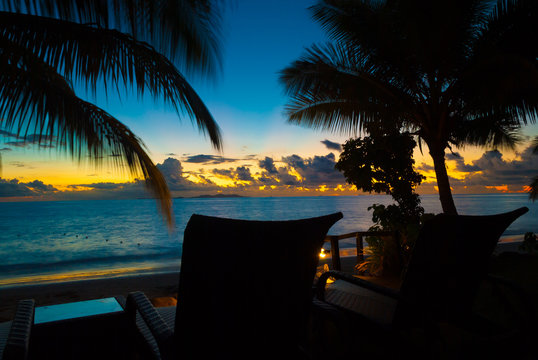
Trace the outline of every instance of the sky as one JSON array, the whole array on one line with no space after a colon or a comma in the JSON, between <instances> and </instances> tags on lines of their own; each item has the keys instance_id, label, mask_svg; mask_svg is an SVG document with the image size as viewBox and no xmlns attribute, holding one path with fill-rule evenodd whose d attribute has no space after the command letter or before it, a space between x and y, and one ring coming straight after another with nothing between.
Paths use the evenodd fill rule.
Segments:
<instances>
[{"instance_id":1,"label":"sky","mask_svg":"<svg viewBox=\"0 0 538 360\"><path fill-rule=\"evenodd\" d=\"M210 110L222 131L224 143L222 153L213 149L208 139L201 135L185 115L181 118L164 104L149 97L140 99L129 93L120 97L98 93L96 99L81 91L78 95L87 98L120 120L144 141L152 158L167 180L173 196L193 196L219 193L252 196L351 195L359 194L334 167L340 153L340 146L349 136L304 128L288 124L282 110L287 100L277 74L302 55L308 46L328 40L319 25L313 21L307 8L316 1L306 0L238 0L223 16L223 56L222 71L213 79L188 79ZM59 153L53 148L38 147L31 138L23 141L0 129L0 152L2 159L2 171L0 181L0 201L131 198L148 196L141 182L111 168L96 168L73 162L67 154ZM538 156L533 155L527 139L514 150L499 150L468 147L447 152L447 164L453 193L522 192L538 172ZM437 193L432 163L426 148L423 155L417 148L415 152L416 169L426 176L426 181L416 190L423 194ZM522 128L522 135L528 139L538 135L538 126Z\"/></svg>"}]
</instances>

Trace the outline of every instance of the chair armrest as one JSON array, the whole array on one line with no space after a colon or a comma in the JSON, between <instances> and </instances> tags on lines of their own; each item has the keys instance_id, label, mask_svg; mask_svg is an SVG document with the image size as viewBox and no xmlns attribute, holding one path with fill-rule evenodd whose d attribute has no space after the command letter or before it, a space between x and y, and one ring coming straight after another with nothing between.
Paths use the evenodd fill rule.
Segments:
<instances>
[{"instance_id":1,"label":"chair armrest","mask_svg":"<svg viewBox=\"0 0 538 360\"><path fill-rule=\"evenodd\" d=\"M166 351L170 345L173 335L173 329L170 329L168 326L143 292L137 291L128 294L126 306L126 311L133 327L136 328L136 313L138 311L154 337L160 349Z\"/></svg>"},{"instance_id":2,"label":"chair armrest","mask_svg":"<svg viewBox=\"0 0 538 360\"><path fill-rule=\"evenodd\" d=\"M32 299L27 299L25 300L20 300L17 305L15 316L12 323L4 351L3 356L3 360L23 359L27 358L29 346L30 336L34 318L35 301Z\"/></svg>"},{"instance_id":3,"label":"chair armrest","mask_svg":"<svg viewBox=\"0 0 538 360\"><path fill-rule=\"evenodd\" d=\"M331 277L345 281L355 285L372 291L395 300L413 314L417 322L412 324L400 319L396 322L393 321L388 327L394 329L404 329L407 331L409 326L423 328L430 344L436 341L440 337L438 323L432 315L432 310L425 304L418 305L413 301L392 288L384 287L353 276L347 273L332 270L324 273L320 277L317 284L317 300L325 302L325 290L327 279ZM340 309L345 311L344 317L349 315L349 311L336 305L322 308L316 304L324 312L330 314L336 314ZM370 325L376 324L386 330L388 325L369 320ZM361 319L365 319L360 313Z\"/></svg>"},{"instance_id":4,"label":"chair armrest","mask_svg":"<svg viewBox=\"0 0 538 360\"><path fill-rule=\"evenodd\" d=\"M401 300L400 294L396 291L392 289L375 284L353 276L349 274L333 270L323 273L319 278L316 291L317 293L317 298L323 301L325 300L325 291L327 279L331 277L342 280L378 293L385 296L390 297L396 300Z\"/></svg>"},{"instance_id":5,"label":"chair armrest","mask_svg":"<svg viewBox=\"0 0 538 360\"><path fill-rule=\"evenodd\" d=\"M486 280L488 280L494 283L500 284L506 286L510 288L514 291L523 296L528 296L530 295L528 290L523 287L512 280L498 275L495 275L490 273L486 275Z\"/></svg>"},{"instance_id":6,"label":"chair armrest","mask_svg":"<svg viewBox=\"0 0 538 360\"><path fill-rule=\"evenodd\" d=\"M495 285L502 285L514 292L518 297L526 312L525 316L520 316L519 320L522 327L528 331L534 331L534 323L537 319L535 311L535 305L534 300L537 294L532 294L529 290L510 279L500 276L491 274L487 274L485 279L491 281ZM499 292L498 294L502 297L505 302L509 302L505 294Z\"/></svg>"}]
</instances>

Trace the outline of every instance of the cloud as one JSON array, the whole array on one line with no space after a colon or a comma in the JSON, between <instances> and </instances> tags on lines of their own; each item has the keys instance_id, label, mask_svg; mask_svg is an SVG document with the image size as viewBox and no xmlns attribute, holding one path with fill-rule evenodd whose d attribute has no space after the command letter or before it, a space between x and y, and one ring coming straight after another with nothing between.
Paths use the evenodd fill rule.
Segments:
<instances>
[{"instance_id":1,"label":"cloud","mask_svg":"<svg viewBox=\"0 0 538 360\"><path fill-rule=\"evenodd\" d=\"M223 177L231 179L235 178L233 169L213 169L212 172L214 174Z\"/></svg>"},{"instance_id":2,"label":"cloud","mask_svg":"<svg viewBox=\"0 0 538 360\"><path fill-rule=\"evenodd\" d=\"M240 165L226 169L210 168L206 166L199 170L186 172L180 160L170 157L156 165L166 181L173 197L182 196L195 196L210 192L217 192L250 195L251 196L267 195L269 190L273 196L283 195L304 194L325 190L321 188L335 188L341 185L346 185L344 177L334 167L336 158L333 152L323 156L303 157L295 154L276 160L270 157L256 161L259 168L251 162L256 159L252 155ZM60 191L39 181L34 181L30 183L20 183L17 179L9 181L3 180L0 188L1 196L17 196L38 197L49 200L110 199L145 198L153 197L145 188L145 181L137 180L130 182L118 183L93 181L89 184L75 183ZM211 158L206 156L205 161L221 161L221 157ZM230 180L222 185L216 185L223 179ZM260 194L260 189L267 192Z\"/></svg>"},{"instance_id":3,"label":"cloud","mask_svg":"<svg viewBox=\"0 0 538 360\"><path fill-rule=\"evenodd\" d=\"M312 158L307 158L305 159L297 155L293 155L288 157L283 157L282 161L288 165L288 168L292 169L301 176L301 183L303 186L316 187L321 185L336 186L339 184L345 184L345 178L340 172L335 169L336 159L334 153L330 153L325 156L315 156Z\"/></svg>"},{"instance_id":4,"label":"cloud","mask_svg":"<svg viewBox=\"0 0 538 360\"><path fill-rule=\"evenodd\" d=\"M258 162L261 172L253 174L247 166L239 166L235 168L223 169L213 169L211 173L219 177L233 181L238 185L256 187L268 186L275 187L282 187L293 191L294 188L309 189L314 189L324 185L331 187L335 187L339 185L345 185L345 180L342 174L335 169L335 155L331 153L325 156L315 156L311 158L304 158L295 154L282 158L278 163L282 166L277 166L277 162L272 157L266 157Z\"/></svg>"},{"instance_id":5,"label":"cloud","mask_svg":"<svg viewBox=\"0 0 538 360\"><path fill-rule=\"evenodd\" d=\"M216 175L221 178L229 180L234 181L236 185L240 186L244 186L254 184L258 181L253 177L249 167L245 166L239 166L235 168L225 169L213 169L212 174Z\"/></svg>"},{"instance_id":6,"label":"cloud","mask_svg":"<svg viewBox=\"0 0 538 360\"><path fill-rule=\"evenodd\" d=\"M187 157L182 161L190 163L213 164L218 164L237 161L237 159L225 158L221 156L220 156L200 154L198 155L192 155Z\"/></svg>"},{"instance_id":7,"label":"cloud","mask_svg":"<svg viewBox=\"0 0 538 360\"><path fill-rule=\"evenodd\" d=\"M177 156L177 154L173 153L168 153L164 155L171 156Z\"/></svg>"},{"instance_id":8,"label":"cloud","mask_svg":"<svg viewBox=\"0 0 538 360\"><path fill-rule=\"evenodd\" d=\"M9 142L6 142L5 144L10 146L19 147L26 147L28 144L24 141L13 141Z\"/></svg>"},{"instance_id":9,"label":"cloud","mask_svg":"<svg viewBox=\"0 0 538 360\"><path fill-rule=\"evenodd\" d=\"M43 194L45 193L49 193L54 192L59 190L54 187L55 186L44 184L42 181L38 180L34 180L34 181L27 183L26 186L27 186L37 193Z\"/></svg>"},{"instance_id":10,"label":"cloud","mask_svg":"<svg viewBox=\"0 0 538 360\"><path fill-rule=\"evenodd\" d=\"M4 130L0 130L0 135L4 135L6 137L11 137L17 139L17 141L11 141L5 142L5 146L6 145L17 147L26 147L30 145L37 145L43 148L51 148L55 147L56 140L55 136L35 134L29 134L25 136L18 136L17 134L9 132Z\"/></svg>"},{"instance_id":11,"label":"cloud","mask_svg":"<svg viewBox=\"0 0 538 360\"><path fill-rule=\"evenodd\" d=\"M471 174L465 178L465 183L469 185L498 186L507 185L510 190L518 188L520 191L522 187L529 185L534 177L538 174L538 156L533 154L533 147L529 145L520 155L520 159L508 161L503 158L503 154L497 150L489 151L485 152L481 157L472 163L482 171L478 173Z\"/></svg>"},{"instance_id":12,"label":"cloud","mask_svg":"<svg viewBox=\"0 0 538 360\"><path fill-rule=\"evenodd\" d=\"M459 160L464 158L457 152L450 152L452 153L447 153L445 157L446 157L447 160Z\"/></svg>"},{"instance_id":13,"label":"cloud","mask_svg":"<svg viewBox=\"0 0 538 360\"><path fill-rule=\"evenodd\" d=\"M528 146L520 153L516 159L510 160L505 159L502 153L498 150L485 151L480 158L473 161L469 164L465 163L464 159L459 153L447 154L447 161L454 161L456 164L456 169L459 173L463 173L461 178L457 179L453 177L449 178L450 184L453 188L455 193L472 193L495 192L499 191L520 192L526 191L526 187L531 183L533 178L538 175L538 155L533 154L533 146ZM430 186L435 184L436 180L425 182L425 187L421 185L421 189L426 189ZM417 169L425 169L429 165L423 164Z\"/></svg>"},{"instance_id":14,"label":"cloud","mask_svg":"<svg viewBox=\"0 0 538 360\"><path fill-rule=\"evenodd\" d=\"M67 186L70 188L77 189L83 188L101 190L120 190L124 188L126 184L127 183L121 183L101 182L103 183L82 184L75 184Z\"/></svg>"},{"instance_id":15,"label":"cloud","mask_svg":"<svg viewBox=\"0 0 538 360\"><path fill-rule=\"evenodd\" d=\"M5 148L1 148L0 151L0 152L11 151L13 150L11 148L3 147Z\"/></svg>"},{"instance_id":16,"label":"cloud","mask_svg":"<svg viewBox=\"0 0 538 360\"><path fill-rule=\"evenodd\" d=\"M425 171L432 171L434 170L434 166L433 165L429 165L423 162L420 165L416 166L417 171L418 170Z\"/></svg>"},{"instance_id":17,"label":"cloud","mask_svg":"<svg viewBox=\"0 0 538 360\"><path fill-rule=\"evenodd\" d=\"M323 141L320 142L325 145L329 150L335 150L341 152L342 150L341 144L334 142L332 142L327 139L326 139Z\"/></svg>"},{"instance_id":18,"label":"cloud","mask_svg":"<svg viewBox=\"0 0 538 360\"><path fill-rule=\"evenodd\" d=\"M238 180L243 181L254 181L254 179L252 176L249 168L244 166L242 166L236 168L236 175Z\"/></svg>"},{"instance_id":19,"label":"cloud","mask_svg":"<svg viewBox=\"0 0 538 360\"><path fill-rule=\"evenodd\" d=\"M181 181L182 178L183 168L180 161L174 158L166 158L162 164L157 164L156 166L163 175L167 181L175 182Z\"/></svg>"},{"instance_id":20,"label":"cloud","mask_svg":"<svg viewBox=\"0 0 538 360\"><path fill-rule=\"evenodd\" d=\"M199 175L195 175L201 182L196 183L185 178L183 168L180 161L174 158L168 158L164 160L162 164L157 164L156 166L163 175L171 191L181 191L205 189L216 189L214 184L211 180Z\"/></svg>"},{"instance_id":21,"label":"cloud","mask_svg":"<svg viewBox=\"0 0 538 360\"><path fill-rule=\"evenodd\" d=\"M277 170L275 165L273 159L269 157L265 157L265 159L259 161L259 167L265 170L270 174L278 174L278 170Z\"/></svg>"},{"instance_id":22,"label":"cloud","mask_svg":"<svg viewBox=\"0 0 538 360\"><path fill-rule=\"evenodd\" d=\"M457 153L450 153L446 155L446 159L450 161L455 161L456 163L456 170L460 172L465 172L467 173L479 171L481 170L480 166L476 165L476 162L472 165L465 164L464 159L460 154L456 152Z\"/></svg>"},{"instance_id":23,"label":"cloud","mask_svg":"<svg viewBox=\"0 0 538 360\"><path fill-rule=\"evenodd\" d=\"M0 135L4 135L5 137L9 137L18 138L18 135L14 133L13 133L3 130L0 129Z\"/></svg>"},{"instance_id":24,"label":"cloud","mask_svg":"<svg viewBox=\"0 0 538 360\"><path fill-rule=\"evenodd\" d=\"M0 179L0 197L17 197L34 196L38 196L52 193L58 191L56 188L51 185L45 185L42 181L36 180L26 183L19 182L18 179L5 180L7 179Z\"/></svg>"},{"instance_id":25,"label":"cloud","mask_svg":"<svg viewBox=\"0 0 538 360\"><path fill-rule=\"evenodd\" d=\"M293 155L286 157L282 157L282 161L292 168L297 169L305 169L306 165L304 159L298 155L293 154Z\"/></svg>"}]
</instances>

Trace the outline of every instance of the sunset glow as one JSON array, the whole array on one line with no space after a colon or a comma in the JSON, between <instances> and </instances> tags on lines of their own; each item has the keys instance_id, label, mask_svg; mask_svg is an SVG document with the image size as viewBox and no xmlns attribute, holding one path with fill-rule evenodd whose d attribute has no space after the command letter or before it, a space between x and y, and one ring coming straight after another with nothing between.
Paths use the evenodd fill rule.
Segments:
<instances>
[{"instance_id":1,"label":"sunset glow","mask_svg":"<svg viewBox=\"0 0 538 360\"><path fill-rule=\"evenodd\" d=\"M158 101L147 98L137 99L135 94L120 98L113 93L96 93L95 103L115 116L144 141L154 162L165 176L173 196L194 196L220 193L254 196L352 195L359 194L334 167L340 155L340 145L353 135L317 131L288 124L282 110L286 100L278 81L278 72L298 58L305 47L325 41L327 37L306 9L315 1L302 1L244 2L224 17L226 43L222 77L210 84L194 77L191 83L208 107L222 130L224 145L223 152L216 152L185 116L180 121L174 112ZM83 161L79 164L54 148L44 149L2 131L0 150L2 165L0 188L0 201L41 200L148 197L144 184L123 169L104 165L98 168ZM524 192L538 171L538 158L530 150L530 140L538 134L538 126L533 125L521 129L525 139L515 150L482 149L470 146L446 152L446 165L454 193ZM422 194L437 194L436 177L427 146L423 144L422 149L418 147L414 151L415 167L426 178L416 191ZM280 10L285 3L286 13Z\"/></svg>"}]
</instances>

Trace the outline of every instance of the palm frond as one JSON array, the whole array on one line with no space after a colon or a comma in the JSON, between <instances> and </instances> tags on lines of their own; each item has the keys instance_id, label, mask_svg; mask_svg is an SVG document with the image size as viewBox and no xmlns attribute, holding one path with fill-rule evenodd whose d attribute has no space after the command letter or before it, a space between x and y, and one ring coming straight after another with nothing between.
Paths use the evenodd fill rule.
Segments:
<instances>
[{"instance_id":1,"label":"palm frond","mask_svg":"<svg viewBox=\"0 0 538 360\"><path fill-rule=\"evenodd\" d=\"M221 15L225 2L221 0L140 0L89 0L85 1L71 0L2 0L0 4L1 8L8 11L48 17L85 24L94 24L101 28L114 29L131 35L138 40L149 42L161 52L179 62L187 72L201 72L205 74L215 74L220 68L221 51L220 47L221 39Z\"/></svg>"},{"instance_id":2,"label":"palm frond","mask_svg":"<svg viewBox=\"0 0 538 360\"><path fill-rule=\"evenodd\" d=\"M314 18L327 32L330 38L337 42L351 43L360 47L374 59L376 63L382 63L418 93L421 84L429 74L430 83L435 78L443 87L455 75L454 71L463 64L482 25L491 6L489 0L420 1L332 0L321 0L318 4L310 8Z\"/></svg>"},{"instance_id":3,"label":"palm frond","mask_svg":"<svg viewBox=\"0 0 538 360\"><path fill-rule=\"evenodd\" d=\"M508 113L502 109L496 109L496 111L480 113L477 115L470 115L465 118L458 121L458 127L453 130L450 141L460 148L466 144L491 148L514 149L516 145L522 141L519 122L513 115Z\"/></svg>"},{"instance_id":4,"label":"palm frond","mask_svg":"<svg viewBox=\"0 0 538 360\"><path fill-rule=\"evenodd\" d=\"M538 62L534 56L538 55L526 56L513 52L503 50L492 43L485 44L486 40L481 40L482 44L477 45L476 49L465 68L461 72L459 78L446 92L447 97L458 98L463 102L463 111L475 111L479 109L485 112L492 112L499 108L517 118L524 124L534 123L538 115Z\"/></svg>"},{"instance_id":5,"label":"palm frond","mask_svg":"<svg viewBox=\"0 0 538 360\"><path fill-rule=\"evenodd\" d=\"M139 94L143 95L144 91L149 91L154 98L161 97L173 106L179 114L185 110L204 134L208 135L214 147L221 150L222 142L219 128L203 102L187 81L167 58L157 52L150 46L118 31L105 29L49 18L38 17L29 15L0 12L0 34L11 42L30 49L37 56L71 80L84 82L91 90L96 91L99 79L103 78L105 87L112 86L118 88L118 84L129 84L136 86Z\"/></svg>"},{"instance_id":6,"label":"palm frond","mask_svg":"<svg viewBox=\"0 0 538 360\"><path fill-rule=\"evenodd\" d=\"M56 146L59 151L67 151L76 160L80 162L86 159L95 166L107 161L121 171L123 166L127 167L133 177L143 177L146 181L146 185L159 200L161 209L169 225L173 225L170 194L165 180L145 151L142 141L137 137L124 125L103 110L77 97L68 82L51 67L26 49L10 43L4 38L0 37L0 116L4 128L20 137L25 137L31 132L38 134L37 143L41 145Z\"/></svg>"},{"instance_id":7,"label":"palm frond","mask_svg":"<svg viewBox=\"0 0 538 360\"><path fill-rule=\"evenodd\" d=\"M487 22L482 28L482 33L478 45L481 47L490 47L499 53L505 53L516 54L535 61L538 57L538 50L536 38L528 35L538 33L538 24L535 19L538 15L538 2L531 0L498 0L496 5L490 15Z\"/></svg>"},{"instance_id":8,"label":"palm frond","mask_svg":"<svg viewBox=\"0 0 538 360\"><path fill-rule=\"evenodd\" d=\"M298 98L285 107L285 111L289 114L288 123L304 126L318 130L327 130L332 132L344 134L356 137L362 131L374 120L369 117L370 112L360 111L363 105L356 102L347 102L337 99L318 101L308 98L303 99Z\"/></svg>"},{"instance_id":9,"label":"palm frond","mask_svg":"<svg viewBox=\"0 0 538 360\"><path fill-rule=\"evenodd\" d=\"M397 27L395 13L391 8L390 2L383 1L367 0L352 1L348 0L323 0L310 8L313 15L314 20L318 21L334 42L341 44L346 44L361 48L362 52L375 60L373 62L386 68L396 77L405 79L404 83L418 92L416 84L420 82L422 75L416 66L416 62L409 61L419 49L409 47L403 40L401 36L402 32Z\"/></svg>"},{"instance_id":10,"label":"palm frond","mask_svg":"<svg viewBox=\"0 0 538 360\"><path fill-rule=\"evenodd\" d=\"M331 39L340 42L354 41L356 36L364 36L366 41L361 41L361 45L365 43L371 46L365 45L369 50L373 50L381 46L380 42L381 38L384 34L378 32L366 34L362 31L378 25L381 20L382 14L380 11L384 4L379 1L363 0L358 1L326 0L322 0L309 8L315 21L319 22L321 26L327 33Z\"/></svg>"},{"instance_id":11,"label":"palm frond","mask_svg":"<svg viewBox=\"0 0 538 360\"><path fill-rule=\"evenodd\" d=\"M412 106L412 97L408 93L408 89L401 89L397 79L392 78L391 74L381 67L376 67L369 62L369 58L362 53L360 49L338 45L329 44L323 47L313 45L303 57L281 72L280 80L291 99L284 109L290 122L318 128L350 134L355 134L363 129L369 123L383 119L387 121L401 119L401 114L405 112L405 107Z\"/></svg>"}]
</instances>

